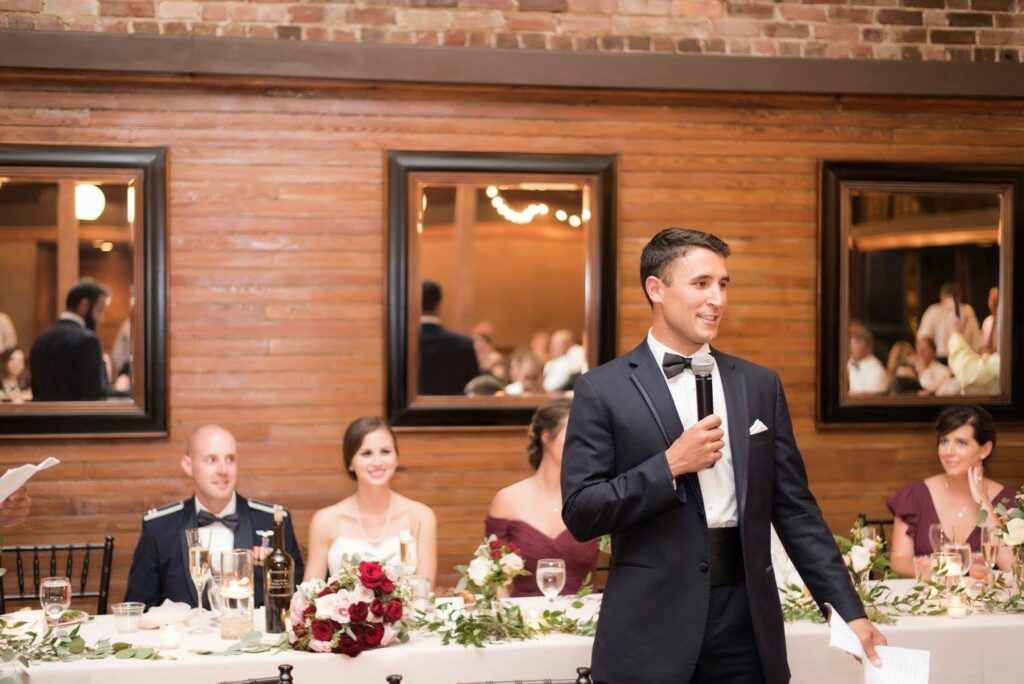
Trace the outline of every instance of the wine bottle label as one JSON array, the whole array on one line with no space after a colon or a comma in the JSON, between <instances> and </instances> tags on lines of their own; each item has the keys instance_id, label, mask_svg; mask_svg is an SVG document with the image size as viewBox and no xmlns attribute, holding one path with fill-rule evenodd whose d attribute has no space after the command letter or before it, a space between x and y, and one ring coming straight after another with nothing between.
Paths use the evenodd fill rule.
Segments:
<instances>
[{"instance_id":1,"label":"wine bottle label","mask_svg":"<svg viewBox=\"0 0 1024 684\"><path fill-rule=\"evenodd\" d=\"M292 577L292 573L287 570L270 570L267 574L267 592L278 594L290 594L294 592Z\"/></svg>"}]
</instances>

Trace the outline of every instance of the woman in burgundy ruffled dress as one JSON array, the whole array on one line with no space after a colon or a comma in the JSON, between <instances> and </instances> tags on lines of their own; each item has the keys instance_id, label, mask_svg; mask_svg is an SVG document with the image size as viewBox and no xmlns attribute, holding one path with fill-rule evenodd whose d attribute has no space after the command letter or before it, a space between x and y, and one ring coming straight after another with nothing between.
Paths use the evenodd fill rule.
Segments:
<instances>
[{"instance_id":1,"label":"woman in burgundy ruffled dress","mask_svg":"<svg viewBox=\"0 0 1024 684\"><path fill-rule=\"evenodd\" d=\"M520 547L526 570L535 575L537 560L545 558L562 558L566 566L566 582L561 594L573 594L577 592L586 576L594 570L598 555L598 541L577 542L567 530L561 518L562 502L560 484L560 472L567 417L571 404L570 399L560 398L546 403L535 412L529 428L527 452L530 465L535 471L531 476L499 491L492 501L486 523L486 535L493 534ZM513 581L511 597L541 596L533 575L516 577Z\"/></svg>"}]
</instances>

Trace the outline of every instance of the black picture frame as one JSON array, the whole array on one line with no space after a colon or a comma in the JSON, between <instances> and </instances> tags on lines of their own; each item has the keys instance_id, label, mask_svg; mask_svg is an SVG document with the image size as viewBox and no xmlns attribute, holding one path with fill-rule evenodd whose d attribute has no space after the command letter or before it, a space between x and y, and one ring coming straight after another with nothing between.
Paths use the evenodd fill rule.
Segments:
<instances>
[{"instance_id":1,"label":"black picture frame","mask_svg":"<svg viewBox=\"0 0 1024 684\"><path fill-rule=\"evenodd\" d=\"M8 413L0 411L0 438L139 437L163 437L167 435L168 416L167 345L167 254L166 243L167 187L167 150L160 147L119 147L0 144L0 165L33 167L134 169L142 172L143 239L140 254L135 258L143 261L143 330L145 353L141 369L144 387L142 403L115 409L98 402L55 402L52 410L35 410L44 404L33 406L33 410Z\"/></svg>"},{"instance_id":2,"label":"black picture frame","mask_svg":"<svg viewBox=\"0 0 1024 684\"><path fill-rule=\"evenodd\" d=\"M450 405L416 406L409 392L409 251L407 218L409 214L409 174L417 172L456 172L590 176L594 179L598 212L594 222L597 233L596 261L587 293L589 311L595 318L596 357L599 364L616 357L617 275L617 157L613 155L528 154L506 153L390 151L387 155L388 237L387 276L386 410L389 419L394 426L504 426L527 425L536 407L546 399L541 394L533 404L496 405L492 399L454 397Z\"/></svg>"},{"instance_id":3,"label":"black picture frame","mask_svg":"<svg viewBox=\"0 0 1024 684\"><path fill-rule=\"evenodd\" d=\"M950 404L978 403L986 408L998 422L1005 424L1024 424L1024 337L1018 333L1024 290L1024 278L1016 278L1013 265L1024 263L1024 166L998 165L849 162L824 161L820 163L819 251L817 281L817 380L816 423L819 428L922 426L932 424L941 410ZM843 320L841 263L848 253L842 241L841 199L844 184L859 183L900 183L900 191L906 191L904 184L922 183L955 186L991 185L996 190L1009 189L1009 214L1003 246L1004 282L1009 284L1009 292L1001 291L1005 322L1002 340L1010 342L1001 357L1009 362L1009 392L995 401L980 396L937 397L928 401L908 401L890 397L868 402L842 402L841 355L845 347L842 335L846 328Z\"/></svg>"}]
</instances>

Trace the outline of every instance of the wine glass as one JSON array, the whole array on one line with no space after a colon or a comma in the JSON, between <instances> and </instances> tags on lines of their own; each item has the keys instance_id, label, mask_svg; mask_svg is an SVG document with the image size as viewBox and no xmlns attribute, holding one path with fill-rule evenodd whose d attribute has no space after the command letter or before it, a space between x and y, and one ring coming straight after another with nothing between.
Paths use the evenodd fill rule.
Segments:
<instances>
[{"instance_id":1,"label":"wine glass","mask_svg":"<svg viewBox=\"0 0 1024 684\"><path fill-rule=\"evenodd\" d=\"M560 594L566 582L566 574L565 561L561 559L550 559L538 559L536 571L536 582L539 589L548 599L549 608L553 605L554 597Z\"/></svg>"},{"instance_id":2,"label":"wine glass","mask_svg":"<svg viewBox=\"0 0 1024 684\"><path fill-rule=\"evenodd\" d=\"M189 571L197 592L198 606L202 611L203 590L211 575L210 566L210 553L207 543L203 541L199 529L193 528L185 530L189 556ZM188 632L195 634L209 633L209 628L198 626Z\"/></svg>"},{"instance_id":3,"label":"wine glass","mask_svg":"<svg viewBox=\"0 0 1024 684\"><path fill-rule=\"evenodd\" d=\"M961 580L969 571L972 559L972 551L969 544L947 543L942 546L942 552L958 560L960 564L959 573ZM955 565L953 569L957 569Z\"/></svg>"},{"instance_id":4,"label":"wine glass","mask_svg":"<svg viewBox=\"0 0 1024 684\"><path fill-rule=\"evenodd\" d=\"M1002 537L1000 532L997 528L986 525L981 528L981 545L984 562L990 571L988 578L988 584L990 587L994 586L995 572L997 565L997 560L1000 549L1002 545Z\"/></svg>"},{"instance_id":5,"label":"wine glass","mask_svg":"<svg viewBox=\"0 0 1024 684\"><path fill-rule=\"evenodd\" d=\"M47 618L56 624L70 605L71 599L71 583L68 577L60 576L44 577L40 583L40 603Z\"/></svg>"},{"instance_id":6,"label":"wine glass","mask_svg":"<svg viewBox=\"0 0 1024 684\"><path fill-rule=\"evenodd\" d=\"M947 544L952 543L953 540L947 534L940 523L935 523L930 525L928 530L929 534L929 541L933 552L939 552Z\"/></svg>"}]
</instances>

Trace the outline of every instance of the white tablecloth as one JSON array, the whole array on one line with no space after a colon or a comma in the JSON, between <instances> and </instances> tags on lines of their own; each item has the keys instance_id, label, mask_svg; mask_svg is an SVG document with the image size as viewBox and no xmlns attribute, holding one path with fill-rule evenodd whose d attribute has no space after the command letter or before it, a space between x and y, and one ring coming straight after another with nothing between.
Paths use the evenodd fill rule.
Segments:
<instances>
[{"instance_id":1,"label":"white tablecloth","mask_svg":"<svg viewBox=\"0 0 1024 684\"><path fill-rule=\"evenodd\" d=\"M409 643L363 653L354 659L342 655L289 652L228 657L194 655L190 648L223 649L231 643L212 636L185 634L180 649L170 652L177 660L156 662L107 659L66 663L33 664L30 669L32 684L198 684L276 675L276 664L291 663L298 684L331 683L384 684L387 674L403 674L403 684L447 684L502 679L574 678L576 666L590 664L591 639L557 634L533 641L501 644L480 649L441 645L438 638L428 635L413 635ZM931 684L1008 684L1024 680L1024 615L995 615L975 614L961 620L939 617L901 618L897 625L882 627L892 646L931 650ZM860 684L863 680L860 665L847 655L829 647L827 626L809 623L786 625L787 646L794 684ZM104 635L139 645L158 645L160 636L155 632L115 635L111 616L103 616L80 631L90 644ZM529 599L522 601L532 606L541 604Z\"/></svg>"}]
</instances>

